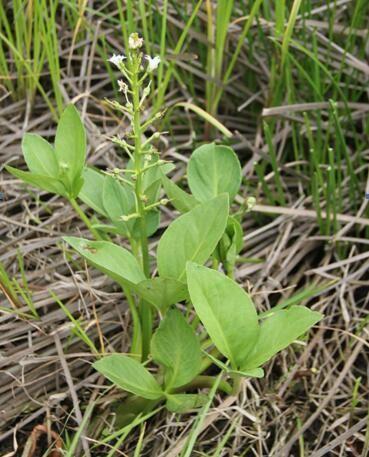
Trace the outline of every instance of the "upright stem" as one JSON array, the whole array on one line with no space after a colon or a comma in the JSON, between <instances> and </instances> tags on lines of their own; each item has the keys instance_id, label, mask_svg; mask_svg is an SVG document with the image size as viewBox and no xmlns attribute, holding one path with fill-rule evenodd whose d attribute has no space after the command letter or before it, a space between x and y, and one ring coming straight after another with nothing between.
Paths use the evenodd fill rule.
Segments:
<instances>
[{"instance_id":1,"label":"upright stem","mask_svg":"<svg viewBox=\"0 0 369 457\"><path fill-rule=\"evenodd\" d=\"M233 380L232 396L233 395L238 396L240 392L241 388L241 384L242 378L240 375L236 374L232 376Z\"/></svg>"},{"instance_id":2,"label":"upright stem","mask_svg":"<svg viewBox=\"0 0 369 457\"><path fill-rule=\"evenodd\" d=\"M146 217L143 196L143 167L144 155L142 151L141 135L142 137L141 126L140 101L140 90L139 71L142 59L138 56L133 56L132 69L132 87L133 97L132 95L133 109L134 157L134 165L136 178L135 187L135 191L137 207L137 212L139 216L140 232L140 237L139 241L140 247L142 267L146 277L150 276L149 254L146 224ZM140 306L140 310L142 331L142 357L144 361L148 357L152 332L152 315L150 305L142 300Z\"/></svg>"},{"instance_id":3,"label":"upright stem","mask_svg":"<svg viewBox=\"0 0 369 457\"><path fill-rule=\"evenodd\" d=\"M140 85L138 71L139 73L140 59L136 58L133 62L132 89L133 95L132 99L134 116L133 121L134 145L134 164L136 179L135 186L135 190L137 206L137 211L139 216L140 228L140 244L143 270L144 270L146 276L149 276L149 265L148 242L146 232L146 217L143 199L143 172L142 174L144 154L142 154L141 131L140 97Z\"/></svg>"}]
</instances>

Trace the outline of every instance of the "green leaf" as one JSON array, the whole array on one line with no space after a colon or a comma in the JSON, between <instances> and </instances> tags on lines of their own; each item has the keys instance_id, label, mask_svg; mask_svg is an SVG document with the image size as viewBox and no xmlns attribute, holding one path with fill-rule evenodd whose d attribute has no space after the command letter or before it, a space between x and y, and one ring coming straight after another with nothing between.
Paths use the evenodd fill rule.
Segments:
<instances>
[{"instance_id":1,"label":"green leaf","mask_svg":"<svg viewBox=\"0 0 369 457\"><path fill-rule=\"evenodd\" d=\"M198 374L201 368L201 352L199 340L192 328L178 310L174 309L168 312L153 336L151 344L151 351L153 359L158 363L166 367L166 391L174 387L178 387L188 383Z\"/></svg>"},{"instance_id":2,"label":"green leaf","mask_svg":"<svg viewBox=\"0 0 369 457\"><path fill-rule=\"evenodd\" d=\"M164 189L167 195L175 209L182 213L185 213L189 211L200 203L190 194L181 189L180 187L167 177L163 175L162 177L162 181Z\"/></svg>"},{"instance_id":3,"label":"green leaf","mask_svg":"<svg viewBox=\"0 0 369 457\"><path fill-rule=\"evenodd\" d=\"M203 202L215 197L223 193L228 193L230 202L233 200L239 190L241 182L241 167L237 156L230 147L217 145L213 143L203 145L196 149L191 156L188 165L188 183L191 191L195 198Z\"/></svg>"},{"instance_id":4,"label":"green leaf","mask_svg":"<svg viewBox=\"0 0 369 457\"><path fill-rule=\"evenodd\" d=\"M261 368L255 368L246 371L242 370L243 371L237 370L229 370L228 372L230 375L235 374L236 374L240 375L244 377L263 378L264 376L264 370Z\"/></svg>"},{"instance_id":5,"label":"green leaf","mask_svg":"<svg viewBox=\"0 0 369 457\"><path fill-rule=\"evenodd\" d=\"M104 183L106 176L94 169L89 167L85 167L82 174L84 181L83 186L79 192L78 196L81 200L98 213L106 217L107 216L103 205L103 191Z\"/></svg>"},{"instance_id":6,"label":"green leaf","mask_svg":"<svg viewBox=\"0 0 369 457\"><path fill-rule=\"evenodd\" d=\"M156 380L146 369L146 368L137 361L125 355L113 354L114 355L107 356L99 360L93 364L93 367L116 385L121 388L134 394L147 399L158 399L163 396L163 393L160 386Z\"/></svg>"},{"instance_id":7,"label":"green leaf","mask_svg":"<svg viewBox=\"0 0 369 457\"><path fill-rule=\"evenodd\" d=\"M127 216L132 212L134 205L134 195L131 189L119 182L111 176L107 176L104 181L103 194L103 205L106 213L111 220L116 223L117 226L124 228L128 233L127 224L120 220L121 216Z\"/></svg>"},{"instance_id":8,"label":"green leaf","mask_svg":"<svg viewBox=\"0 0 369 457\"><path fill-rule=\"evenodd\" d=\"M272 316L265 319L260 326L260 330L258 338L252 350L247 356L242 364L242 371L253 369L265 363L275 354L285 348L315 324L323 317L321 313L312 311L305 307L299 306L293 306L286 310L281 310L276 312Z\"/></svg>"},{"instance_id":9,"label":"green leaf","mask_svg":"<svg viewBox=\"0 0 369 457\"><path fill-rule=\"evenodd\" d=\"M124 235L130 238L138 239L140 236L140 222L139 218L133 218L128 221L123 221L119 218L124 215L126 216L135 212L135 198L130 186L118 181L111 176L107 176L104 181L103 194L103 204L106 213L118 230L120 234ZM146 235L149 236L156 232L160 222L160 213L156 210L146 212Z\"/></svg>"},{"instance_id":10,"label":"green leaf","mask_svg":"<svg viewBox=\"0 0 369 457\"><path fill-rule=\"evenodd\" d=\"M160 223L160 212L154 209L146 212L145 216L146 216L145 220L146 224L146 236L149 237L155 233L159 227ZM135 239L140 239L140 230L139 226L140 222L140 219L134 219L132 222L132 226L130 226L131 236Z\"/></svg>"},{"instance_id":11,"label":"green leaf","mask_svg":"<svg viewBox=\"0 0 369 457\"><path fill-rule=\"evenodd\" d=\"M186 265L187 261L194 261L200 264L204 263L212 253L224 232L226 225L229 211L228 202L228 196L223 194L203 204L199 205L170 224L160 240L157 252L157 263L160 276L174 278L184 282L186 273Z\"/></svg>"},{"instance_id":12,"label":"green leaf","mask_svg":"<svg viewBox=\"0 0 369 457\"><path fill-rule=\"evenodd\" d=\"M188 298L188 292L185 284L172 278L168 278L156 277L157 278L148 279L138 284L135 288L135 292L142 298L155 306L160 312L165 312L170 305L180 302Z\"/></svg>"},{"instance_id":13,"label":"green leaf","mask_svg":"<svg viewBox=\"0 0 369 457\"><path fill-rule=\"evenodd\" d=\"M33 174L47 176L57 179L59 170L58 169L58 162L53 147L45 140L41 136L34 134L27 134L24 135L22 142L22 149L25 160L29 169Z\"/></svg>"},{"instance_id":14,"label":"green leaf","mask_svg":"<svg viewBox=\"0 0 369 457\"><path fill-rule=\"evenodd\" d=\"M258 323L256 311L250 296L235 282L220 272L189 262L187 266L187 274L189 293L195 309L213 342L220 352L230 360L233 369L239 368L253 347L258 337Z\"/></svg>"},{"instance_id":15,"label":"green leaf","mask_svg":"<svg viewBox=\"0 0 369 457\"><path fill-rule=\"evenodd\" d=\"M208 400L208 396L203 394L172 394L167 396L166 407L170 412L177 413L185 413L198 408L204 406Z\"/></svg>"},{"instance_id":16,"label":"green leaf","mask_svg":"<svg viewBox=\"0 0 369 457\"><path fill-rule=\"evenodd\" d=\"M150 161L145 164L145 167L149 167L144 172L142 175L142 186L143 192L146 198L146 204L149 205L154 203L158 200L161 186L161 179L162 175L165 175L171 171L174 167L173 163L169 163L157 164L156 166L152 166L159 161L159 155L153 155L150 160ZM129 160L127 164L127 169L134 171L134 164L132 160ZM128 174L125 179L133 183L132 175Z\"/></svg>"},{"instance_id":17,"label":"green leaf","mask_svg":"<svg viewBox=\"0 0 369 457\"><path fill-rule=\"evenodd\" d=\"M64 188L63 184L55 179L48 176L37 175L29 172L23 171L9 166L5 166L6 170L13 175L24 182L33 186L51 193L57 194L63 196L67 195L66 189Z\"/></svg>"},{"instance_id":18,"label":"green leaf","mask_svg":"<svg viewBox=\"0 0 369 457\"><path fill-rule=\"evenodd\" d=\"M92 227L98 231L105 233L110 233L119 235L122 232L114 225L112 225L100 223L94 223L93 222Z\"/></svg>"},{"instance_id":19,"label":"green leaf","mask_svg":"<svg viewBox=\"0 0 369 457\"><path fill-rule=\"evenodd\" d=\"M149 168L143 175L143 187L144 193L147 199L147 205L152 204L156 202L159 198L160 191L162 182L161 181L161 177L169 172L173 168L173 164L169 163L164 163L164 164ZM152 165L154 163L158 161L158 157L154 156L151 161L148 165Z\"/></svg>"},{"instance_id":20,"label":"green leaf","mask_svg":"<svg viewBox=\"0 0 369 457\"><path fill-rule=\"evenodd\" d=\"M238 374L245 377L251 377L260 378L264 377L264 370L260 368L256 368L251 370L246 371L234 370L212 355L203 350L201 351L216 365L226 373L230 375L234 374Z\"/></svg>"},{"instance_id":21,"label":"green leaf","mask_svg":"<svg viewBox=\"0 0 369 457\"><path fill-rule=\"evenodd\" d=\"M92 265L116 281L120 284L132 286L139 283L146 278L136 258L127 250L119 246L107 241L90 241L86 239L75 237L63 237L64 240L71 246Z\"/></svg>"},{"instance_id":22,"label":"green leaf","mask_svg":"<svg viewBox=\"0 0 369 457\"><path fill-rule=\"evenodd\" d=\"M218 245L217 252L220 261L224 264L226 268L230 267L231 268L233 267L237 259L237 257L243 246L243 232L242 227L240 223L235 217L229 216L226 229L224 234L221 239Z\"/></svg>"},{"instance_id":23,"label":"green leaf","mask_svg":"<svg viewBox=\"0 0 369 457\"><path fill-rule=\"evenodd\" d=\"M55 151L59 165L59 178L63 181L72 197L77 196L80 190L81 184L81 177L86 155L86 133L78 112L74 105L68 105L61 116L57 128L55 139Z\"/></svg>"}]
</instances>

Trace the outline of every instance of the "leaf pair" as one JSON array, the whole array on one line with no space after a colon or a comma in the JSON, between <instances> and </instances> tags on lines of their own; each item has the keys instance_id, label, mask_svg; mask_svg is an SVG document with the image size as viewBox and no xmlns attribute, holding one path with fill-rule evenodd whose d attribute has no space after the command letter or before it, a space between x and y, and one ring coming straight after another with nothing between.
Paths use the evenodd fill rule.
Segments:
<instances>
[{"instance_id":1,"label":"leaf pair","mask_svg":"<svg viewBox=\"0 0 369 457\"><path fill-rule=\"evenodd\" d=\"M127 250L110 242L105 241L95 242L73 237L64 237L66 241L94 266L121 284L129 287L141 297L163 312L171 305L187 298L186 275L186 262L191 261L198 263L203 263L209 258L223 234L227 223L228 213L228 196L224 194L206 203L199 205L189 212L181 216L170 225L160 240L158 247L157 257L159 277L150 279L145 278L135 257Z\"/></svg>"},{"instance_id":2,"label":"leaf pair","mask_svg":"<svg viewBox=\"0 0 369 457\"><path fill-rule=\"evenodd\" d=\"M188 294L186 285L172 278L158 278L146 279L141 267L135 256L126 249L111 242L105 241L91 241L86 239L75 237L63 237L64 240L92 265L110 277L122 286L127 287L145 300L152 304L160 310L166 310L170 305L181 301L187 298Z\"/></svg>"},{"instance_id":3,"label":"leaf pair","mask_svg":"<svg viewBox=\"0 0 369 457\"><path fill-rule=\"evenodd\" d=\"M230 361L232 369L244 372L249 372L259 367L267 361L275 354L289 345L323 317L320 313L311 311L305 307L293 306L286 310L279 310L259 324L255 308L249 295L231 279L216 271L193 263L187 263L187 269L188 287L191 300L199 317L216 347Z\"/></svg>"},{"instance_id":4,"label":"leaf pair","mask_svg":"<svg viewBox=\"0 0 369 457\"><path fill-rule=\"evenodd\" d=\"M178 186L166 177L163 177L163 186L174 207L182 213L188 212L201 202L206 202L222 194L228 194L230 204L239 190L242 176L240 163L236 155L232 149L226 146L218 146L213 143L203 145L196 149L191 156L187 169L188 182L192 195L184 191ZM234 267L238 254L242 248L243 242L243 233L241 225L235 217L229 216L226 231L219 241L215 254L218 259L224 266L227 271L232 271Z\"/></svg>"},{"instance_id":5,"label":"leaf pair","mask_svg":"<svg viewBox=\"0 0 369 457\"><path fill-rule=\"evenodd\" d=\"M8 166L7 169L13 175L27 183L52 193L58 194L70 198L75 198L78 194L83 184L82 171L84 166L86 155L86 137L85 130L77 110L73 105L69 105L64 111L58 124L55 139L55 143L54 147L38 135L32 134L26 134L23 139L22 143L22 147L24 158L29 169L29 172L22 171Z\"/></svg>"},{"instance_id":6,"label":"leaf pair","mask_svg":"<svg viewBox=\"0 0 369 457\"><path fill-rule=\"evenodd\" d=\"M201 364L201 355L200 344L196 335L191 327L178 310L171 310L167 314L154 335L151 344L152 359L165 369L165 378L162 386L149 371L139 362L127 356L116 354L102 358L94 364L95 368L119 387L141 397L151 400L167 399L167 409L176 412L182 412L200 405L202 401L202 396L195 395L177 394L172 390L184 385L193 380L200 370Z\"/></svg>"}]
</instances>

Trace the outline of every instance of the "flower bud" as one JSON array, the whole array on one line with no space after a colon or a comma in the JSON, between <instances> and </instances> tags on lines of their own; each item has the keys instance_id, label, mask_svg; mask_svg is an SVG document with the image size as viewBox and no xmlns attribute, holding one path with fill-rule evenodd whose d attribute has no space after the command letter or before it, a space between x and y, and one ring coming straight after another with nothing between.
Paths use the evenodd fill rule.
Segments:
<instances>
[{"instance_id":1,"label":"flower bud","mask_svg":"<svg viewBox=\"0 0 369 457\"><path fill-rule=\"evenodd\" d=\"M60 162L59 166L60 170L60 174L63 175L65 175L69 169L70 168L68 164L64 162Z\"/></svg>"},{"instance_id":2,"label":"flower bud","mask_svg":"<svg viewBox=\"0 0 369 457\"><path fill-rule=\"evenodd\" d=\"M146 98L150 93L150 84L149 82L148 86L145 87L143 91L143 97Z\"/></svg>"},{"instance_id":3,"label":"flower bud","mask_svg":"<svg viewBox=\"0 0 369 457\"><path fill-rule=\"evenodd\" d=\"M139 37L138 33L131 33L128 40L129 47L130 49L135 50L141 48L143 44L143 38Z\"/></svg>"},{"instance_id":4,"label":"flower bud","mask_svg":"<svg viewBox=\"0 0 369 457\"><path fill-rule=\"evenodd\" d=\"M119 92L124 92L122 93L127 94L128 90L128 86L127 85L124 81L120 80L118 80Z\"/></svg>"},{"instance_id":5,"label":"flower bud","mask_svg":"<svg viewBox=\"0 0 369 457\"><path fill-rule=\"evenodd\" d=\"M256 200L255 197L251 196L246 199L246 201L247 211L251 211L255 205L256 204Z\"/></svg>"}]
</instances>

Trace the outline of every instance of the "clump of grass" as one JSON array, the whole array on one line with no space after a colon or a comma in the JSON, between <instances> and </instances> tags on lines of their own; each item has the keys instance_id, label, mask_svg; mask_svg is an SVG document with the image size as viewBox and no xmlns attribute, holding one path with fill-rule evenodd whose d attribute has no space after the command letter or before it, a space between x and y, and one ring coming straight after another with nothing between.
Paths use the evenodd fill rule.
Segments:
<instances>
[{"instance_id":1,"label":"clump of grass","mask_svg":"<svg viewBox=\"0 0 369 457\"><path fill-rule=\"evenodd\" d=\"M60 77L59 54L56 18L57 14L58 2L53 1L47 2L43 0L39 2L26 2L22 0L12 0L9 5L1 2L0 9L0 68L2 82L12 97L19 101L25 97L32 106L36 92L41 94L48 107L55 117L62 112L63 102L60 87ZM41 82L41 77L45 69L49 72L53 89L54 98L52 100ZM56 110L53 106L56 102Z\"/></svg>"}]
</instances>

